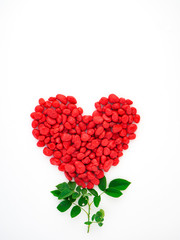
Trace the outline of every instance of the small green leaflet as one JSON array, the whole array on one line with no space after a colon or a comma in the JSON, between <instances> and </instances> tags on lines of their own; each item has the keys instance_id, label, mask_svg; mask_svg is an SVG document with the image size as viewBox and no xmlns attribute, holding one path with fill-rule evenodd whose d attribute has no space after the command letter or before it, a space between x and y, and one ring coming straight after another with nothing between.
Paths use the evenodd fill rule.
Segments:
<instances>
[{"instance_id":1,"label":"small green leaflet","mask_svg":"<svg viewBox=\"0 0 180 240\"><path fill-rule=\"evenodd\" d=\"M58 190L54 190L50 192L56 197L59 197L60 191Z\"/></svg>"},{"instance_id":2,"label":"small green leaflet","mask_svg":"<svg viewBox=\"0 0 180 240\"><path fill-rule=\"evenodd\" d=\"M69 181L68 184L69 188L72 190L74 190L76 186L76 183L74 182Z\"/></svg>"},{"instance_id":3,"label":"small green leaflet","mask_svg":"<svg viewBox=\"0 0 180 240\"><path fill-rule=\"evenodd\" d=\"M82 206L86 206L88 202L88 197L85 197L81 196L78 202L79 205Z\"/></svg>"},{"instance_id":4,"label":"small green leaflet","mask_svg":"<svg viewBox=\"0 0 180 240\"><path fill-rule=\"evenodd\" d=\"M98 192L94 189L88 189L89 192L95 196L98 196Z\"/></svg>"},{"instance_id":5,"label":"small green leaflet","mask_svg":"<svg viewBox=\"0 0 180 240\"><path fill-rule=\"evenodd\" d=\"M70 214L72 218L73 218L80 214L81 210L82 209L78 206L74 206L72 209Z\"/></svg>"},{"instance_id":6,"label":"small green leaflet","mask_svg":"<svg viewBox=\"0 0 180 240\"><path fill-rule=\"evenodd\" d=\"M84 224L89 225L93 224L92 223L91 221L86 221L88 222L84 222Z\"/></svg>"},{"instance_id":7,"label":"small green leaflet","mask_svg":"<svg viewBox=\"0 0 180 240\"><path fill-rule=\"evenodd\" d=\"M60 212L64 212L70 208L72 204L69 200L63 200L57 207L57 208Z\"/></svg>"},{"instance_id":8,"label":"small green leaflet","mask_svg":"<svg viewBox=\"0 0 180 240\"><path fill-rule=\"evenodd\" d=\"M65 188L60 194L58 198L58 199L62 199L67 197L73 194L73 190L70 190L68 187L67 189Z\"/></svg>"},{"instance_id":9,"label":"small green leaflet","mask_svg":"<svg viewBox=\"0 0 180 240\"><path fill-rule=\"evenodd\" d=\"M116 189L112 188L107 188L105 191L106 194L112 197L117 198L121 196L122 194L122 192Z\"/></svg>"},{"instance_id":10,"label":"small green leaflet","mask_svg":"<svg viewBox=\"0 0 180 240\"><path fill-rule=\"evenodd\" d=\"M93 214L92 219L91 217L92 221L94 221L96 214Z\"/></svg>"},{"instance_id":11,"label":"small green leaflet","mask_svg":"<svg viewBox=\"0 0 180 240\"><path fill-rule=\"evenodd\" d=\"M104 210L102 209L101 209L98 211L102 214L102 218L104 218L105 214Z\"/></svg>"},{"instance_id":12,"label":"small green leaflet","mask_svg":"<svg viewBox=\"0 0 180 240\"><path fill-rule=\"evenodd\" d=\"M101 196L95 196L93 200L94 202L94 204L97 208L99 205L101 200Z\"/></svg>"},{"instance_id":13,"label":"small green leaflet","mask_svg":"<svg viewBox=\"0 0 180 240\"><path fill-rule=\"evenodd\" d=\"M81 190L81 191L84 196L87 192L87 188L86 190L85 188Z\"/></svg>"},{"instance_id":14,"label":"small green leaflet","mask_svg":"<svg viewBox=\"0 0 180 240\"><path fill-rule=\"evenodd\" d=\"M118 190L124 190L132 183L128 181L127 180L118 178L119 179L115 179L110 182L109 187L110 188L114 188Z\"/></svg>"},{"instance_id":15,"label":"small green leaflet","mask_svg":"<svg viewBox=\"0 0 180 240\"><path fill-rule=\"evenodd\" d=\"M81 187L79 186L77 186L76 191L79 192L81 191Z\"/></svg>"},{"instance_id":16,"label":"small green leaflet","mask_svg":"<svg viewBox=\"0 0 180 240\"><path fill-rule=\"evenodd\" d=\"M100 211L98 211L95 216L95 220L96 222L100 222L102 218L102 215Z\"/></svg>"},{"instance_id":17,"label":"small green leaflet","mask_svg":"<svg viewBox=\"0 0 180 240\"><path fill-rule=\"evenodd\" d=\"M98 186L100 189L100 190L104 191L106 188L107 183L105 175L101 180L100 178L100 182Z\"/></svg>"},{"instance_id":18,"label":"small green leaflet","mask_svg":"<svg viewBox=\"0 0 180 240\"><path fill-rule=\"evenodd\" d=\"M65 189L69 188L68 184L65 182L62 183L57 185L56 187L59 191L63 191Z\"/></svg>"},{"instance_id":19,"label":"small green leaflet","mask_svg":"<svg viewBox=\"0 0 180 240\"><path fill-rule=\"evenodd\" d=\"M74 199L77 199L80 195L80 193L76 192L75 191L72 195L73 200Z\"/></svg>"}]
</instances>

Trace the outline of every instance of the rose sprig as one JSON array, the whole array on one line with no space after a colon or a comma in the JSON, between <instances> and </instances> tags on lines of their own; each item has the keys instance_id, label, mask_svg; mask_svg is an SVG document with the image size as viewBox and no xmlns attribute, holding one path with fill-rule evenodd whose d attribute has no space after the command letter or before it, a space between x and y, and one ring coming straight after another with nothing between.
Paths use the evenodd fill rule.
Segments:
<instances>
[{"instance_id":1,"label":"rose sprig","mask_svg":"<svg viewBox=\"0 0 180 240\"><path fill-rule=\"evenodd\" d=\"M66 182L61 183L56 186L56 190L51 191L51 193L61 201L57 208L60 212L64 212L71 208L70 215L73 218L77 216L83 211L87 216L87 221L83 223L88 226L87 227L87 233L89 233L90 228L91 224L98 224L99 227L103 226L104 219L105 213L103 209L98 210L97 212L92 215L91 214L91 207L93 203L95 205L94 206L98 208L100 204L102 194L106 194L107 195L115 198L119 198L123 194L122 191L124 191L130 184L130 182L126 180L118 178L111 181L107 187L107 182L106 177L103 177L100 181L99 185L98 186L101 191L100 195L95 189L91 189L81 188L82 187L76 185L76 183L72 181Z\"/></svg>"}]
</instances>

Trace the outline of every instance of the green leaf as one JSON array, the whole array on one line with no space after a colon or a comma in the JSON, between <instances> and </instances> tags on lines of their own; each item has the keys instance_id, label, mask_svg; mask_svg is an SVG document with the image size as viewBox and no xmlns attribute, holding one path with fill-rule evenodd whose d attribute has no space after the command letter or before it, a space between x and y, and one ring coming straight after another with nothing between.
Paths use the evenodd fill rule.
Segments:
<instances>
[{"instance_id":1,"label":"green leaf","mask_svg":"<svg viewBox=\"0 0 180 240\"><path fill-rule=\"evenodd\" d=\"M102 218L104 218L105 214L104 210L102 209L99 210L99 212L101 212ZM104 219L103 219L104 220Z\"/></svg>"},{"instance_id":2,"label":"green leaf","mask_svg":"<svg viewBox=\"0 0 180 240\"><path fill-rule=\"evenodd\" d=\"M103 227L103 223L101 222L97 224L101 227L102 225Z\"/></svg>"},{"instance_id":3,"label":"green leaf","mask_svg":"<svg viewBox=\"0 0 180 240\"><path fill-rule=\"evenodd\" d=\"M100 178L100 182L98 186L100 189L100 190L104 191L106 188L107 183L105 175L101 180Z\"/></svg>"},{"instance_id":4,"label":"green leaf","mask_svg":"<svg viewBox=\"0 0 180 240\"><path fill-rule=\"evenodd\" d=\"M78 206L74 206L72 209L70 214L72 218L73 218L80 214L81 210L82 209Z\"/></svg>"},{"instance_id":5,"label":"green leaf","mask_svg":"<svg viewBox=\"0 0 180 240\"><path fill-rule=\"evenodd\" d=\"M63 200L57 207L57 208L60 212L64 212L70 208L72 204L69 200Z\"/></svg>"},{"instance_id":6,"label":"green leaf","mask_svg":"<svg viewBox=\"0 0 180 240\"><path fill-rule=\"evenodd\" d=\"M79 192L81 191L81 187L79 186L77 186L76 191Z\"/></svg>"},{"instance_id":7,"label":"green leaf","mask_svg":"<svg viewBox=\"0 0 180 240\"><path fill-rule=\"evenodd\" d=\"M84 224L89 225L93 224L92 223L91 221L86 221L88 222L84 222Z\"/></svg>"},{"instance_id":8,"label":"green leaf","mask_svg":"<svg viewBox=\"0 0 180 240\"><path fill-rule=\"evenodd\" d=\"M87 188L86 190L85 188L81 190L81 191L84 196L87 192Z\"/></svg>"},{"instance_id":9,"label":"green leaf","mask_svg":"<svg viewBox=\"0 0 180 240\"><path fill-rule=\"evenodd\" d=\"M72 190L74 190L76 186L76 183L74 182L69 181L68 184L69 188Z\"/></svg>"},{"instance_id":10,"label":"green leaf","mask_svg":"<svg viewBox=\"0 0 180 240\"><path fill-rule=\"evenodd\" d=\"M112 197L117 198L121 196L122 194L122 192L116 189L112 188L107 188L105 191L106 194Z\"/></svg>"},{"instance_id":11,"label":"green leaf","mask_svg":"<svg viewBox=\"0 0 180 240\"><path fill-rule=\"evenodd\" d=\"M78 202L79 205L82 206L86 206L88 202L88 197L85 197L81 196Z\"/></svg>"},{"instance_id":12,"label":"green leaf","mask_svg":"<svg viewBox=\"0 0 180 240\"><path fill-rule=\"evenodd\" d=\"M92 221L94 221L96 214L93 214L92 219L91 217Z\"/></svg>"},{"instance_id":13,"label":"green leaf","mask_svg":"<svg viewBox=\"0 0 180 240\"><path fill-rule=\"evenodd\" d=\"M100 222L102 218L102 213L99 211L98 211L95 216L95 220L96 222Z\"/></svg>"},{"instance_id":14,"label":"green leaf","mask_svg":"<svg viewBox=\"0 0 180 240\"><path fill-rule=\"evenodd\" d=\"M69 189L69 187L67 183L65 182L62 183L57 185L56 187L59 191L63 191L65 189Z\"/></svg>"},{"instance_id":15,"label":"green leaf","mask_svg":"<svg viewBox=\"0 0 180 240\"><path fill-rule=\"evenodd\" d=\"M95 196L93 200L94 202L94 204L97 208L99 205L101 200L101 196L99 195L100 196Z\"/></svg>"},{"instance_id":16,"label":"green leaf","mask_svg":"<svg viewBox=\"0 0 180 240\"><path fill-rule=\"evenodd\" d=\"M73 192L71 189L67 188L66 190L66 188L60 193L59 198L60 199L62 199L70 196L74 193Z\"/></svg>"},{"instance_id":17,"label":"green leaf","mask_svg":"<svg viewBox=\"0 0 180 240\"><path fill-rule=\"evenodd\" d=\"M98 192L94 189L88 189L89 192L95 196L98 196Z\"/></svg>"},{"instance_id":18,"label":"green leaf","mask_svg":"<svg viewBox=\"0 0 180 240\"><path fill-rule=\"evenodd\" d=\"M72 195L73 200L74 199L77 199L80 195L80 193L76 192L75 191Z\"/></svg>"},{"instance_id":19,"label":"green leaf","mask_svg":"<svg viewBox=\"0 0 180 240\"><path fill-rule=\"evenodd\" d=\"M50 192L56 197L58 197L60 193L60 191L58 190L54 190Z\"/></svg>"},{"instance_id":20,"label":"green leaf","mask_svg":"<svg viewBox=\"0 0 180 240\"><path fill-rule=\"evenodd\" d=\"M123 179L117 178L119 179L115 179L110 182L109 186L110 188L114 188L118 190L124 190L132 183L128 181Z\"/></svg>"}]
</instances>

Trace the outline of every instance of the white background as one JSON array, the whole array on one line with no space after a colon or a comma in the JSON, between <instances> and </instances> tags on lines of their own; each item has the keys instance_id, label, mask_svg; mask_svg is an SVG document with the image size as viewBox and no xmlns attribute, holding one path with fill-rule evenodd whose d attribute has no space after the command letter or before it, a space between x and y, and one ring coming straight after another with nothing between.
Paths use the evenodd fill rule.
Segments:
<instances>
[{"instance_id":1,"label":"white background","mask_svg":"<svg viewBox=\"0 0 180 240\"><path fill-rule=\"evenodd\" d=\"M179 108L180 74L180 0L122 1L79 0L53 1L40 0L20 1L0 0L0 148L1 152L0 179L0 239L5 240L51 240L87 239L138 240L180 240L180 234L179 226L180 220L180 151L179 147L180 131L180 112ZM63 213L58 212L56 208L58 201L49 193L57 184L65 180L64 175L49 163L49 158L42 155L42 149L36 147L36 141L31 134L31 120L29 116L41 97L54 96L58 93L75 96L86 114L90 114L94 108L94 102L111 93L115 93L119 96L132 99L141 117L136 140L131 143L129 149L124 154L119 165L111 169L107 176L108 180L118 177L125 178L133 183L120 199L113 199L104 195L101 206L106 212L104 227L100 228L94 225L91 229L91 233L87 236L86 227L83 223L86 219L84 213L74 219L70 219L69 212Z\"/></svg>"}]
</instances>

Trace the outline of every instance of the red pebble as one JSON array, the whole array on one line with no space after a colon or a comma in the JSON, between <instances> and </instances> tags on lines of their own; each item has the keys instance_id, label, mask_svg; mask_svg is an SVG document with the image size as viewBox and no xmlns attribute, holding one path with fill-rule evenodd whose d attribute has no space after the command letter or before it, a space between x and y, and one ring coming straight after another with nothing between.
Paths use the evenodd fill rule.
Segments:
<instances>
[{"instance_id":1,"label":"red pebble","mask_svg":"<svg viewBox=\"0 0 180 240\"><path fill-rule=\"evenodd\" d=\"M49 128L44 126L40 128L40 134L44 135L48 135L49 133Z\"/></svg>"},{"instance_id":2,"label":"red pebble","mask_svg":"<svg viewBox=\"0 0 180 240\"><path fill-rule=\"evenodd\" d=\"M39 135L40 135L39 130L35 129L33 129L32 133L35 138L38 139Z\"/></svg>"},{"instance_id":3,"label":"red pebble","mask_svg":"<svg viewBox=\"0 0 180 240\"><path fill-rule=\"evenodd\" d=\"M108 103L108 98L104 97L102 97L99 102L100 104L105 105Z\"/></svg>"},{"instance_id":4,"label":"red pebble","mask_svg":"<svg viewBox=\"0 0 180 240\"><path fill-rule=\"evenodd\" d=\"M117 158L116 157L113 161L113 164L111 165L116 166L119 164L119 159Z\"/></svg>"},{"instance_id":5,"label":"red pebble","mask_svg":"<svg viewBox=\"0 0 180 240\"><path fill-rule=\"evenodd\" d=\"M54 109L50 108L48 108L46 112L47 115L51 118L57 118L57 116L58 116L56 111Z\"/></svg>"},{"instance_id":6,"label":"red pebble","mask_svg":"<svg viewBox=\"0 0 180 240\"><path fill-rule=\"evenodd\" d=\"M43 149L43 153L47 156L51 156L53 153L53 151L46 147Z\"/></svg>"},{"instance_id":7,"label":"red pebble","mask_svg":"<svg viewBox=\"0 0 180 240\"><path fill-rule=\"evenodd\" d=\"M39 104L42 105L46 104L45 103L45 100L42 98L39 99Z\"/></svg>"},{"instance_id":8,"label":"red pebble","mask_svg":"<svg viewBox=\"0 0 180 240\"><path fill-rule=\"evenodd\" d=\"M97 174L96 175L97 178L100 179L104 177L104 173L101 169L100 172Z\"/></svg>"},{"instance_id":9,"label":"red pebble","mask_svg":"<svg viewBox=\"0 0 180 240\"><path fill-rule=\"evenodd\" d=\"M140 119L140 115L136 114L134 117L134 121L135 123L139 123Z\"/></svg>"},{"instance_id":10,"label":"red pebble","mask_svg":"<svg viewBox=\"0 0 180 240\"><path fill-rule=\"evenodd\" d=\"M104 150L104 155L109 155L110 153L110 149L107 147L105 147Z\"/></svg>"},{"instance_id":11,"label":"red pebble","mask_svg":"<svg viewBox=\"0 0 180 240\"><path fill-rule=\"evenodd\" d=\"M63 103L66 104L67 103L67 99L64 95L60 94L57 94L56 96L56 100L57 99Z\"/></svg>"},{"instance_id":12,"label":"red pebble","mask_svg":"<svg viewBox=\"0 0 180 240\"><path fill-rule=\"evenodd\" d=\"M34 119L39 120L42 118L43 114L40 112L35 112L34 115Z\"/></svg>"},{"instance_id":13,"label":"red pebble","mask_svg":"<svg viewBox=\"0 0 180 240\"><path fill-rule=\"evenodd\" d=\"M131 140L132 140L136 138L136 134L132 133L134 134L129 134L128 138Z\"/></svg>"},{"instance_id":14,"label":"red pebble","mask_svg":"<svg viewBox=\"0 0 180 240\"><path fill-rule=\"evenodd\" d=\"M127 131L129 133L134 133L137 129L137 125L135 124L130 124L129 126L128 124Z\"/></svg>"},{"instance_id":15,"label":"red pebble","mask_svg":"<svg viewBox=\"0 0 180 240\"><path fill-rule=\"evenodd\" d=\"M100 182L98 178L95 178L91 180L92 183L96 185L99 185Z\"/></svg>"},{"instance_id":16,"label":"red pebble","mask_svg":"<svg viewBox=\"0 0 180 240\"><path fill-rule=\"evenodd\" d=\"M112 130L113 133L117 133L121 131L122 130L122 126L120 125L114 125L112 129Z\"/></svg>"},{"instance_id":17,"label":"red pebble","mask_svg":"<svg viewBox=\"0 0 180 240\"><path fill-rule=\"evenodd\" d=\"M62 141L69 141L73 138L72 137L70 134L66 133L64 133L64 135L63 133L61 137Z\"/></svg>"},{"instance_id":18,"label":"red pebble","mask_svg":"<svg viewBox=\"0 0 180 240\"><path fill-rule=\"evenodd\" d=\"M72 177L66 172L64 172L66 178L70 181L72 181Z\"/></svg>"},{"instance_id":19,"label":"red pebble","mask_svg":"<svg viewBox=\"0 0 180 240\"><path fill-rule=\"evenodd\" d=\"M119 102L119 98L114 94L110 94L108 98L109 102L112 103L118 103Z\"/></svg>"},{"instance_id":20,"label":"red pebble","mask_svg":"<svg viewBox=\"0 0 180 240\"><path fill-rule=\"evenodd\" d=\"M52 117L47 116L46 120L48 124L52 125L56 124L56 120L51 118Z\"/></svg>"},{"instance_id":21,"label":"red pebble","mask_svg":"<svg viewBox=\"0 0 180 240\"><path fill-rule=\"evenodd\" d=\"M71 173L75 172L75 166L72 164L66 164L65 167L65 171L69 173Z\"/></svg>"},{"instance_id":22,"label":"red pebble","mask_svg":"<svg viewBox=\"0 0 180 240\"><path fill-rule=\"evenodd\" d=\"M45 107L43 107L39 105L35 107L35 112L43 112L44 108Z\"/></svg>"},{"instance_id":23,"label":"red pebble","mask_svg":"<svg viewBox=\"0 0 180 240\"><path fill-rule=\"evenodd\" d=\"M128 115L125 115L125 114L121 117L121 121L124 123L127 123L129 119Z\"/></svg>"},{"instance_id":24,"label":"red pebble","mask_svg":"<svg viewBox=\"0 0 180 240\"><path fill-rule=\"evenodd\" d=\"M38 121L37 120L33 120L32 123L32 127L35 128L38 126Z\"/></svg>"},{"instance_id":25,"label":"red pebble","mask_svg":"<svg viewBox=\"0 0 180 240\"><path fill-rule=\"evenodd\" d=\"M92 189L94 186L95 185L91 182L88 182L87 187L88 189Z\"/></svg>"},{"instance_id":26,"label":"red pebble","mask_svg":"<svg viewBox=\"0 0 180 240\"><path fill-rule=\"evenodd\" d=\"M70 103L75 104L77 103L77 100L72 96L67 96L67 99Z\"/></svg>"},{"instance_id":27,"label":"red pebble","mask_svg":"<svg viewBox=\"0 0 180 240\"><path fill-rule=\"evenodd\" d=\"M57 165L57 166L61 164L61 161L59 159L55 158L51 158L50 161L51 164L53 165Z\"/></svg>"},{"instance_id":28,"label":"red pebble","mask_svg":"<svg viewBox=\"0 0 180 240\"><path fill-rule=\"evenodd\" d=\"M85 157L84 153L78 153L77 155L77 159L80 160L81 160Z\"/></svg>"},{"instance_id":29,"label":"red pebble","mask_svg":"<svg viewBox=\"0 0 180 240\"><path fill-rule=\"evenodd\" d=\"M96 137L97 136L101 135L104 130L104 129L101 125L100 128L99 126L95 132Z\"/></svg>"},{"instance_id":30,"label":"red pebble","mask_svg":"<svg viewBox=\"0 0 180 240\"><path fill-rule=\"evenodd\" d=\"M101 124L103 122L103 118L100 116L97 116L93 117L93 120L95 124Z\"/></svg>"},{"instance_id":31,"label":"red pebble","mask_svg":"<svg viewBox=\"0 0 180 240\"><path fill-rule=\"evenodd\" d=\"M84 173L86 170L86 168L84 164L80 161L75 161L74 165L75 163L76 172L79 174Z\"/></svg>"},{"instance_id":32,"label":"red pebble","mask_svg":"<svg viewBox=\"0 0 180 240\"><path fill-rule=\"evenodd\" d=\"M111 167L113 163L113 160L107 160L104 164L104 171L107 172L108 172Z\"/></svg>"},{"instance_id":33,"label":"red pebble","mask_svg":"<svg viewBox=\"0 0 180 240\"><path fill-rule=\"evenodd\" d=\"M86 142L87 141L89 140L91 136L88 134L84 132L82 132L81 135L81 140Z\"/></svg>"},{"instance_id":34,"label":"red pebble","mask_svg":"<svg viewBox=\"0 0 180 240\"><path fill-rule=\"evenodd\" d=\"M37 144L38 147L44 147L45 145L44 141L38 141Z\"/></svg>"},{"instance_id":35,"label":"red pebble","mask_svg":"<svg viewBox=\"0 0 180 240\"><path fill-rule=\"evenodd\" d=\"M53 107L56 108L60 107L60 105L59 101L55 100L54 100L52 104Z\"/></svg>"},{"instance_id":36,"label":"red pebble","mask_svg":"<svg viewBox=\"0 0 180 240\"><path fill-rule=\"evenodd\" d=\"M61 158L62 154L60 151L55 151L53 155L54 155L55 158Z\"/></svg>"}]
</instances>

